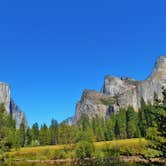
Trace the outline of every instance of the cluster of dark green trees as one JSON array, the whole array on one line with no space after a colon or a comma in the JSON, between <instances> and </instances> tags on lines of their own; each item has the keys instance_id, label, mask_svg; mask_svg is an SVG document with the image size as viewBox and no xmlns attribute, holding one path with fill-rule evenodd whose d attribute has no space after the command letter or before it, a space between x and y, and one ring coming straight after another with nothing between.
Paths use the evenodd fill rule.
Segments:
<instances>
[{"instance_id":1,"label":"cluster of dark green trees","mask_svg":"<svg viewBox=\"0 0 166 166\"><path fill-rule=\"evenodd\" d=\"M19 130L21 135L20 136L20 140L21 146L28 146L47 145L66 144L70 144L78 142L81 140L87 139L83 136L89 136L94 141L108 141L117 139L136 138L141 137L141 132L139 126L138 127L139 122L139 118L138 113L137 114L131 106L127 110L123 109L121 109L117 115L113 114L112 114L111 118L106 121L104 119L100 119L99 117L94 118L90 121L87 116L83 116L77 124L78 125L72 125L70 126L64 123L58 124L56 120L52 120L50 127L45 124L44 124L40 127L36 122L32 127L32 128L25 129L24 124L22 123Z\"/></svg>"},{"instance_id":2,"label":"cluster of dark green trees","mask_svg":"<svg viewBox=\"0 0 166 166\"><path fill-rule=\"evenodd\" d=\"M50 125L48 126L44 124L40 126L36 123L30 128L26 128L26 126L22 122L19 129L15 129L15 123L9 115L5 114L5 109L2 103L0 107L0 149L4 151L12 148L18 148L28 146L50 145L65 144L70 144L77 143L83 141L85 145L89 141L93 142L96 141L108 141L118 139L145 137L149 139L153 142L151 146L161 151L163 155L165 155L166 147L166 90L163 88L163 101L159 100L156 94L154 96L154 105L146 104L142 98L141 105L141 109L136 113L132 107L128 107L128 109L122 109L116 114L111 115L110 119L105 120L98 117L89 120L87 116L82 116L79 122L75 125L70 126L64 123L58 124L57 120L52 120Z\"/></svg>"},{"instance_id":3,"label":"cluster of dark green trees","mask_svg":"<svg viewBox=\"0 0 166 166\"><path fill-rule=\"evenodd\" d=\"M8 151L11 147L17 144L16 142L16 138L15 138L17 134L16 135L15 121L12 120L11 116L9 116L6 112L4 105L2 105L4 104L0 105L0 153L4 151Z\"/></svg>"}]
</instances>

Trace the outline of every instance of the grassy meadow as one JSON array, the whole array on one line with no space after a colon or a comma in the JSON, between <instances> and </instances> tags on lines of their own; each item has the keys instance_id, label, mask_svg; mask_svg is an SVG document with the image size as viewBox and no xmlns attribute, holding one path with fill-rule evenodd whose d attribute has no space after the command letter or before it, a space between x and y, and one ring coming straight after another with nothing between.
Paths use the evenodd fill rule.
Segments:
<instances>
[{"instance_id":1,"label":"grassy meadow","mask_svg":"<svg viewBox=\"0 0 166 166\"><path fill-rule=\"evenodd\" d=\"M11 152L9 152L2 155L4 155L8 158L12 159L13 160L48 160L67 159L72 159L76 158L75 149L77 145L73 144L69 145L64 145L48 146L28 147L17 150L12 149ZM106 142L98 142L94 143L95 151L93 154L93 157L117 157L121 155L132 156L139 155L143 154L146 148L147 142L145 139L128 139L124 140L118 140Z\"/></svg>"}]
</instances>

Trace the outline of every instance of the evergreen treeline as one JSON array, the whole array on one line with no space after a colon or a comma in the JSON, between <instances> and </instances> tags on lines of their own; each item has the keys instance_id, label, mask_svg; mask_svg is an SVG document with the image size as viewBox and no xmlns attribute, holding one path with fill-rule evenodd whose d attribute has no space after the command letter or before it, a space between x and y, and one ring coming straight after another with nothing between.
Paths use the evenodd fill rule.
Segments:
<instances>
[{"instance_id":1,"label":"evergreen treeline","mask_svg":"<svg viewBox=\"0 0 166 166\"><path fill-rule=\"evenodd\" d=\"M163 93L164 98L161 102L155 93L154 97L154 105L146 104L142 98L141 105L141 109L136 113L132 107L128 107L128 109L120 109L118 113L111 115L110 119L105 120L98 117L89 120L86 115L81 118L79 122L75 125L70 126L64 123L58 124L57 120L52 120L50 125L48 126L44 124L40 126L36 123L30 128L25 127L24 123L21 123L20 128L17 130L15 127L15 123L10 117L10 116L5 114L5 109L3 103L0 107L0 147L1 151L6 151L12 148L16 148L28 146L38 146L64 144L70 144L77 143L83 141L85 145L87 142L102 141L109 141L117 139L136 138L142 137L146 137L154 142L152 145L157 145L157 149L165 153L166 149L165 150L166 141L165 143L166 133L166 91L164 88Z\"/></svg>"},{"instance_id":2,"label":"evergreen treeline","mask_svg":"<svg viewBox=\"0 0 166 166\"><path fill-rule=\"evenodd\" d=\"M57 120L52 119L50 127L45 124L39 126L37 122L33 125L31 129L30 128L26 129L23 122L20 126L20 130L19 128L18 132L20 139L20 145L21 147L28 146L49 145L66 144L70 144L78 142L85 139L84 134L86 138L88 135L94 141L108 141L117 139L136 138L143 136L145 136L145 134L141 135L141 131L139 127L139 119L138 112L137 114L131 106L127 110L123 109L121 109L117 115L112 114L111 118L106 121L104 119L100 119L99 117L94 118L90 121L87 116L82 116L82 117L79 122L75 125L70 126L64 123L58 124Z\"/></svg>"}]
</instances>

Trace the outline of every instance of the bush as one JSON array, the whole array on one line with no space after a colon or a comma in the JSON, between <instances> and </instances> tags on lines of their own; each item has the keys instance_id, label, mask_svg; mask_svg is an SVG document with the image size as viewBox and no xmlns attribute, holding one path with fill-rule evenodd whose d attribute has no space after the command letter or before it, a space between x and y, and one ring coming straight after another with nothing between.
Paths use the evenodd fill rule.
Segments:
<instances>
[{"instance_id":1,"label":"bush","mask_svg":"<svg viewBox=\"0 0 166 166\"><path fill-rule=\"evenodd\" d=\"M118 146L109 147L111 146L105 146L104 150L103 148L104 156L107 157L114 157L118 158L120 155L120 147Z\"/></svg>"},{"instance_id":2,"label":"bush","mask_svg":"<svg viewBox=\"0 0 166 166\"><path fill-rule=\"evenodd\" d=\"M160 157L161 156L161 152L160 151L148 148L146 149L142 152L142 155L143 157L149 159L147 158L151 158Z\"/></svg>"},{"instance_id":3,"label":"bush","mask_svg":"<svg viewBox=\"0 0 166 166\"><path fill-rule=\"evenodd\" d=\"M49 158L50 154L51 156L51 153L49 149L46 149L42 151L40 155L43 156L45 156L46 159Z\"/></svg>"},{"instance_id":4,"label":"bush","mask_svg":"<svg viewBox=\"0 0 166 166\"><path fill-rule=\"evenodd\" d=\"M81 159L87 158L91 158L92 156L93 151L94 153L94 147L93 143L92 143L85 141L80 141L77 146L76 149L76 156Z\"/></svg>"},{"instance_id":5,"label":"bush","mask_svg":"<svg viewBox=\"0 0 166 166\"><path fill-rule=\"evenodd\" d=\"M101 103L104 105L109 106L114 104L116 102L112 99L100 99Z\"/></svg>"},{"instance_id":6,"label":"bush","mask_svg":"<svg viewBox=\"0 0 166 166\"><path fill-rule=\"evenodd\" d=\"M103 151L99 150L95 150L94 154L92 155L96 158L104 158L105 156Z\"/></svg>"},{"instance_id":7,"label":"bush","mask_svg":"<svg viewBox=\"0 0 166 166\"><path fill-rule=\"evenodd\" d=\"M53 155L53 159L52 157L53 160L62 159L66 159L67 154L66 154L64 150L55 150L54 154Z\"/></svg>"},{"instance_id":8,"label":"bush","mask_svg":"<svg viewBox=\"0 0 166 166\"><path fill-rule=\"evenodd\" d=\"M145 148L146 150L146 145L140 142L138 143L134 143L126 145L120 147L120 151L121 155L125 155L130 156L140 155Z\"/></svg>"}]
</instances>

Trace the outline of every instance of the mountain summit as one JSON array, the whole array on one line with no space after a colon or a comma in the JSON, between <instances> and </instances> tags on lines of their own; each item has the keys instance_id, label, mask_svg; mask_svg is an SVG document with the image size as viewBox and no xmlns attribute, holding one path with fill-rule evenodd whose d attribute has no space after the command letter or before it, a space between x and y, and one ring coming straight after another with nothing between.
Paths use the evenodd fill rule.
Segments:
<instances>
[{"instance_id":1,"label":"mountain summit","mask_svg":"<svg viewBox=\"0 0 166 166\"><path fill-rule=\"evenodd\" d=\"M118 112L120 108L127 108L128 106L132 106L136 112L137 111L138 111L141 105L141 99L143 99L147 103L149 102L153 104L154 96L155 92L157 94L160 99L162 99L162 87L166 87L166 56L162 56L158 58L153 70L151 74L147 79L142 81L138 81L134 79L126 77L120 77L122 78L111 76L106 76L104 80L104 84L102 88L101 92L94 91L90 90L86 90L84 91L80 101L77 103L76 107L76 111L75 115L72 119L73 123L75 123L79 120L82 115L86 115L91 119L96 116L103 117L101 118L106 118L110 116L113 111L114 113ZM70 119L70 124L71 122L71 117Z\"/></svg>"},{"instance_id":2,"label":"mountain summit","mask_svg":"<svg viewBox=\"0 0 166 166\"><path fill-rule=\"evenodd\" d=\"M4 104L4 105L6 112L6 113L10 114L12 118L16 121L16 128L20 128L19 127L22 122L22 120L25 124L26 127L27 125L27 121L25 115L20 109L14 102L12 98L11 99L10 86L8 84L1 82L0 83L0 104Z\"/></svg>"}]
</instances>

